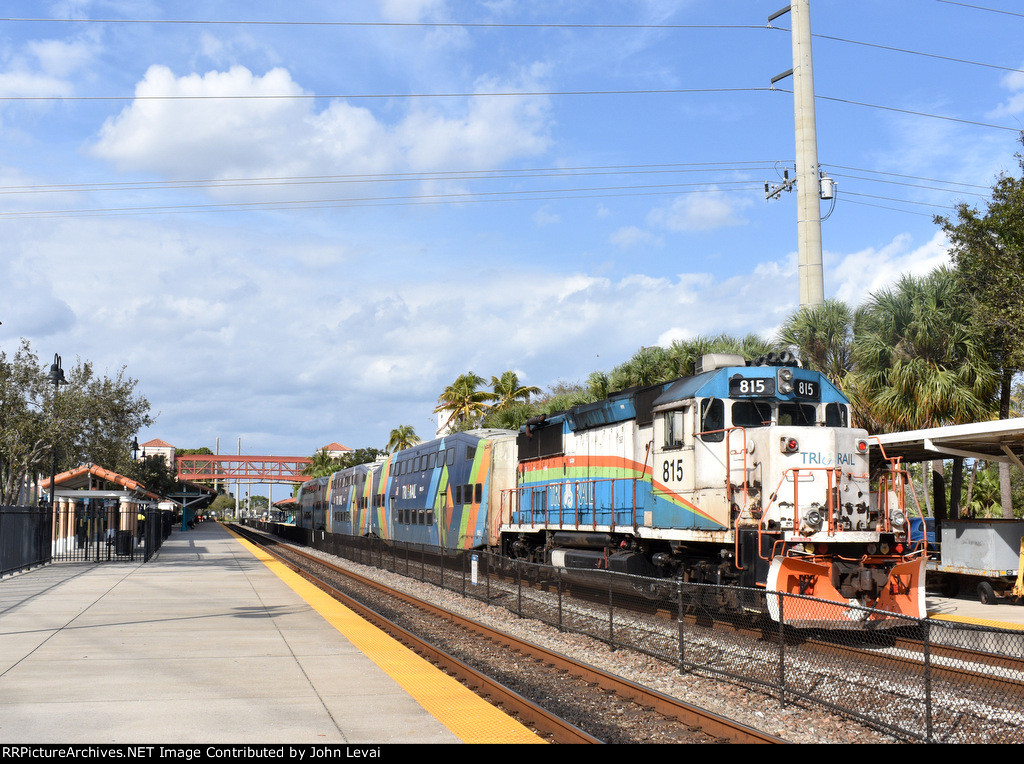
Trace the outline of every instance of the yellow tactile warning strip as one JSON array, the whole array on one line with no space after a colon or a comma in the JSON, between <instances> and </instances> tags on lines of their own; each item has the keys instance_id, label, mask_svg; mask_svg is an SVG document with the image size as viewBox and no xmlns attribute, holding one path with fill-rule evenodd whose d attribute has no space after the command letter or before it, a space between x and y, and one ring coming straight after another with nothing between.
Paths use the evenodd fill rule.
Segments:
<instances>
[{"instance_id":1,"label":"yellow tactile warning strip","mask_svg":"<svg viewBox=\"0 0 1024 764\"><path fill-rule=\"evenodd\" d=\"M486 744L539 743L545 742L520 723L479 697L455 680L259 549L235 534L231 534L248 550L414 698L420 705L464 742Z\"/></svg>"},{"instance_id":2,"label":"yellow tactile warning strip","mask_svg":"<svg viewBox=\"0 0 1024 764\"><path fill-rule=\"evenodd\" d=\"M992 620L961 616L957 616L940 614L933 614L928 616L931 620L940 620L963 623L985 627L1012 630L1017 630L1024 631L1024 625Z\"/></svg>"}]
</instances>

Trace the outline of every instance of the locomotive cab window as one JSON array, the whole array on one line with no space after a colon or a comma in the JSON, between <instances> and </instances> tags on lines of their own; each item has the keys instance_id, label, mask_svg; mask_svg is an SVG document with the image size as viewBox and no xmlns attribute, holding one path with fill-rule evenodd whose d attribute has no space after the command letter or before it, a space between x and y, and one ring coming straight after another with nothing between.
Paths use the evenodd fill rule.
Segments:
<instances>
[{"instance_id":1,"label":"locomotive cab window","mask_svg":"<svg viewBox=\"0 0 1024 764\"><path fill-rule=\"evenodd\" d=\"M779 407L779 413L778 420L780 425L801 426L813 426L816 422L816 407L810 404L782 403Z\"/></svg>"},{"instance_id":2,"label":"locomotive cab window","mask_svg":"<svg viewBox=\"0 0 1024 764\"><path fill-rule=\"evenodd\" d=\"M732 426L752 428L767 426L772 423L772 405L764 401L737 401L731 406Z\"/></svg>"},{"instance_id":3,"label":"locomotive cab window","mask_svg":"<svg viewBox=\"0 0 1024 764\"><path fill-rule=\"evenodd\" d=\"M663 416L664 438L664 449L676 449L682 447L684 438L684 410L666 412Z\"/></svg>"},{"instance_id":4,"label":"locomotive cab window","mask_svg":"<svg viewBox=\"0 0 1024 764\"><path fill-rule=\"evenodd\" d=\"M720 442L724 440L724 402L720 399L702 399L700 409L700 439L706 442Z\"/></svg>"},{"instance_id":5,"label":"locomotive cab window","mask_svg":"<svg viewBox=\"0 0 1024 764\"><path fill-rule=\"evenodd\" d=\"M825 427L836 427L844 428L849 427L849 420L848 409L845 405L836 403L828 403L825 408Z\"/></svg>"}]
</instances>

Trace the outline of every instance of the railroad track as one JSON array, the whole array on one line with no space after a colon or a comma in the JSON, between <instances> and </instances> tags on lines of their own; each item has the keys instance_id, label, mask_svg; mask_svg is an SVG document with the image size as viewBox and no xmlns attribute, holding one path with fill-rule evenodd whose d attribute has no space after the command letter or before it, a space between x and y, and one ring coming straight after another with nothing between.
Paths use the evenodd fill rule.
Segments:
<instances>
[{"instance_id":1,"label":"railroad track","mask_svg":"<svg viewBox=\"0 0 1024 764\"><path fill-rule=\"evenodd\" d=\"M781 739L545 649L363 577L246 528L232 528L361 615L532 728L549 740L560 743L698 742L783 743Z\"/></svg>"}]
</instances>

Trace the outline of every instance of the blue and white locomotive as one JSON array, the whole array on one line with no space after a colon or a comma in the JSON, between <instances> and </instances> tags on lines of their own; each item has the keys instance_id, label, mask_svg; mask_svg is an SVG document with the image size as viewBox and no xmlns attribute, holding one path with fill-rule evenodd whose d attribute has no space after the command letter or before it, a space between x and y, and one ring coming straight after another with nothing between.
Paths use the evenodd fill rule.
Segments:
<instances>
[{"instance_id":1,"label":"blue and white locomotive","mask_svg":"<svg viewBox=\"0 0 1024 764\"><path fill-rule=\"evenodd\" d=\"M705 355L694 376L624 392L529 423L518 436L518 478L511 521L501 529L506 553L578 568L600 568L643 575L680 577L688 581L759 587L918 616L924 614L924 557L910 548L895 471L885 470L877 493L871 489L868 434L851 426L850 401L823 376L787 358L750 366L739 355Z\"/></svg>"}]
</instances>

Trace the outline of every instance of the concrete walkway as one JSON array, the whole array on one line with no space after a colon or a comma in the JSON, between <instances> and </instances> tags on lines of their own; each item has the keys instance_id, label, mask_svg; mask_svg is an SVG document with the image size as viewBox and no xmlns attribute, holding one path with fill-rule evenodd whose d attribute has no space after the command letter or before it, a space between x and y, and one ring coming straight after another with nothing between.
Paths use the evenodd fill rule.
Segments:
<instances>
[{"instance_id":1,"label":"concrete walkway","mask_svg":"<svg viewBox=\"0 0 1024 764\"><path fill-rule=\"evenodd\" d=\"M187 532L175 531L150 563L54 564L0 580L0 740L4 743L297 743L452 743L460 739L356 647L222 526L206 522Z\"/></svg>"}]
</instances>

